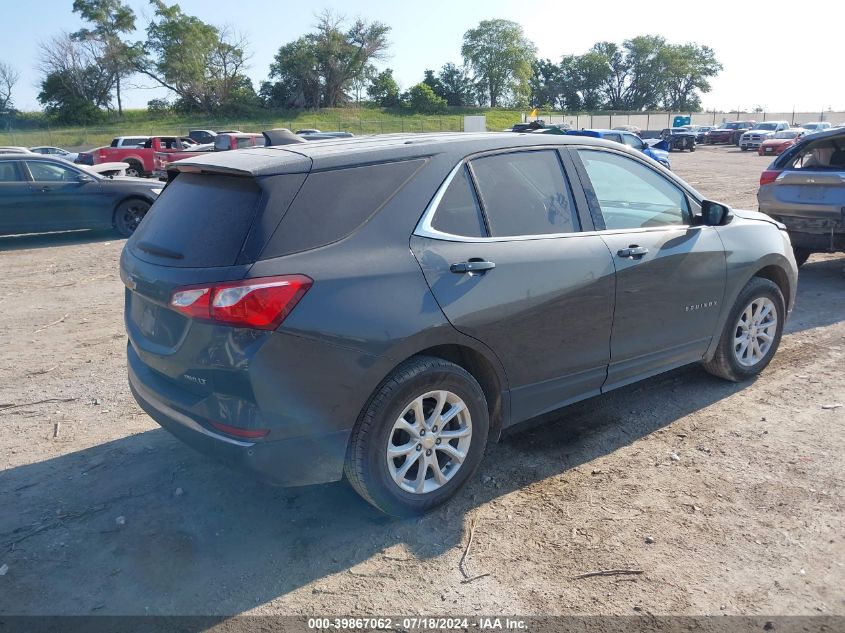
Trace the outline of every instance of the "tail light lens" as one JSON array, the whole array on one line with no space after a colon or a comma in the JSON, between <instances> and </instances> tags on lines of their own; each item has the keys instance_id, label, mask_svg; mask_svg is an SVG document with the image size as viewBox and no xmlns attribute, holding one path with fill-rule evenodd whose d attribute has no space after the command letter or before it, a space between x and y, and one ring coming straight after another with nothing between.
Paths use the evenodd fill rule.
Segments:
<instances>
[{"instance_id":1,"label":"tail light lens","mask_svg":"<svg viewBox=\"0 0 845 633\"><path fill-rule=\"evenodd\" d=\"M270 431L269 429L247 429L236 427L213 421L210 421L210 424L219 431L232 436L245 439L257 439L262 438L268 435Z\"/></svg>"},{"instance_id":2,"label":"tail light lens","mask_svg":"<svg viewBox=\"0 0 845 633\"><path fill-rule=\"evenodd\" d=\"M277 328L310 288L313 282L309 277L302 275L287 275L274 277L258 278L208 285L178 288L174 291L170 303L171 307L191 318L211 321L234 326L266 330L273 330Z\"/></svg>"},{"instance_id":3,"label":"tail light lens","mask_svg":"<svg viewBox=\"0 0 845 633\"><path fill-rule=\"evenodd\" d=\"M774 182L781 173L781 170L766 170L762 172L760 179L760 185L770 184L770 183Z\"/></svg>"}]
</instances>

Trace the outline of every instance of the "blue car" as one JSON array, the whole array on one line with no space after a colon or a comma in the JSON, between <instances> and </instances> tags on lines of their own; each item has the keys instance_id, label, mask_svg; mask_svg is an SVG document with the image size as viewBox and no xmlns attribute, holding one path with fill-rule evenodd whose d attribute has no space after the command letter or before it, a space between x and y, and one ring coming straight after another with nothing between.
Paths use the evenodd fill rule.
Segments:
<instances>
[{"instance_id":1,"label":"blue car","mask_svg":"<svg viewBox=\"0 0 845 633\"><path fill-rule=\"evenodd\" d=\"M642 152L665 167L671 170L668 148L665 141L661 140L650 145L634 133L626 131L598 129L588 130L584 129L582 130L570 130L565 133L569 135L575 135L586 136L603 139L620 143Z\"/></svg>"}]
</instances>

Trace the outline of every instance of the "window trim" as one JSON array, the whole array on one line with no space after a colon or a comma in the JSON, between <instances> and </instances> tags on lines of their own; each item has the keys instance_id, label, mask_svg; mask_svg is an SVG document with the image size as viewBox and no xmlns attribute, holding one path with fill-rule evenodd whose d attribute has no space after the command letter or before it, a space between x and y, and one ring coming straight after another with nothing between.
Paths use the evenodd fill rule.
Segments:
<instances>
[{"instance_id":1,"label":"window trim","mask_svg":"<svg viewBox=\"0 0 845 633\"><path fill-rule=\"evenodd\" d=\"M504 242L556 238L590 234L596 232L585 226L585 215L580 207L589 203L583 197L582 188L578 187L567 172L567 165L572 159L560 152L567 147L563 145L542 145L535 146L515 147L486 151L466 156L455 165L441 184L426 207L414 230L412 235L445 241L474 243L483 242ZM504 154L544 150L556 153L565 184L569 189L575 208L575 216L582 230L572 232L532 234L507 236L490 236L489 222L482 195L478 188L471 164L474 159ZM448 233L437 229L432 226L434 215L452 181L465 165L467 169L470 182L480 206L488 235L480 237L465 236Z\"/></svg>"},{"instance_id":2,"label":"window trim","mask_svg":"<svg viewBox=\"0 0 845 633\"><path fill-rule=\"evenodd\" d=\"M694 207L700 208L704 198L688 185L676 178L672 172L667 175L644 160L645 155L632 149L625 151L610 147L580 144L550 145L516 147L482 152L464 157L455 165L441 184L426 207L413 232L415 236L445 241L469 243L520 241L561 238L579 236L594 236L639 233L664 232L681 228L692 229L708 228L703 225L693 224L671 225L630 229L607 229L599 210L590 202L584 182L591 184L578 154L578 150L585 149L618 154L633 160L668 180L683 192L691 206L691 215L695 218ZM550 147L558 151L578 209L582 229L585 225L584 215L580 211L582 197L587 207L586 211L592 219L593 229L567 233L490 237L472 237L450 234L433 228L431 224L434 214L452 180L464 165L472 159L484 156L535 149L549 149ZM565 168L569 162L574 168L578 181L569 176ZM598 223L594 215L599 212Z\"/></svg>"}]
</instances>

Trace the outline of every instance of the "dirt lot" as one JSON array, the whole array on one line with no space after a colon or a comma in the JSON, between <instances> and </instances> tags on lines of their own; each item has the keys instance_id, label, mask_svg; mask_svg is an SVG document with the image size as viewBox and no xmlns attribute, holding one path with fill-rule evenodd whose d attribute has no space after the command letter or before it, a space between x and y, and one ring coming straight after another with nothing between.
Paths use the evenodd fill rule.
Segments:
<instances>
[{"instance_id":1,"label":"dirt lot","mask_svg":"<svg viewBox=\"0 0 845 633\"><path fill-rule=\"evenodd\" d=\"M757 381L742 386L722 382L691 366L565 410L491 448L478 475L456 501L423 519L395 520L382 516L361 501L343 484L289 490L268 488L195 453L155 425L135 404L126 387L121 283L116 269L122 242L110 234L0 239L0 465L0 614L468 614L845 614L845 405L845 384L845 257L814 256L801 272L797 305L776 359ZM766 160L725 147L702 147L695 154L671 155L676 170L707 195L739 207L755 208L756 181ZM573 579L584 572L619 568L642 569L642 575ZM464 566L476 579L466 584L459 566L473 524L475 535Z\"/></svg>"}]
</instances>

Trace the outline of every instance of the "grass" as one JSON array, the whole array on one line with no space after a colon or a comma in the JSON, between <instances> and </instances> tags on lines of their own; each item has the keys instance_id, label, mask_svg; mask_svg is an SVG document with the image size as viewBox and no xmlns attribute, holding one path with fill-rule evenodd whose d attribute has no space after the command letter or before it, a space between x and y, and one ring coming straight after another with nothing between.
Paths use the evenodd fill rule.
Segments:
<instances>
[{"instance_id":1,"label":"grass","mask_svg":"<svg viewBox=\"0 0 845 633\"><path fill-rule=\"evenodd\" d=\"M286 127L291 129L316 128L325 131L345 130L357 135L408 132L463 131L463 116L484 114L487 118L487 129L493 131L503 129L520 120L521 112L516 110L451 108L448 113L440 115L407 114L400 111L350 107L302 111L281 112L261 111L251 116L210 119L197 115L157 114L143 110L125 111L122 118L118 121L83 127L52 127L42 116L28 115L26 127L0 131L0 146L9 145L30 147L42 145L56 146L74 150L107 145L115 136L132 135L186 135L189 129L237 129L243 131L261 131L276 127Z\"/></svg>"}]
</instances>

